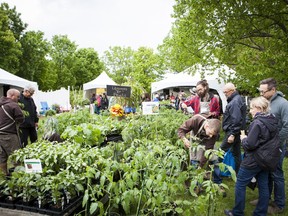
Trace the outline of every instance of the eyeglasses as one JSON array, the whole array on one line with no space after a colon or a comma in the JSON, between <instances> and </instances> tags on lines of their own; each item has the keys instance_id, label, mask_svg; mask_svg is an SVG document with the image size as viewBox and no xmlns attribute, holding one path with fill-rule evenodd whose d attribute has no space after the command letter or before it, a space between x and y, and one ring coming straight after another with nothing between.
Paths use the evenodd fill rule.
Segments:
<instances>
[{"instance_id":1,"label":"eyeglasses","mask_svg":"<svg viewBox=\"0 0 288 216\"><path fill-rule=\"evenodd\" d=\"M272 90L270 89L269 89L265 91L259 89L260 96L261 95L263 95L268 92Z\"/></svg>"}]
</instances>

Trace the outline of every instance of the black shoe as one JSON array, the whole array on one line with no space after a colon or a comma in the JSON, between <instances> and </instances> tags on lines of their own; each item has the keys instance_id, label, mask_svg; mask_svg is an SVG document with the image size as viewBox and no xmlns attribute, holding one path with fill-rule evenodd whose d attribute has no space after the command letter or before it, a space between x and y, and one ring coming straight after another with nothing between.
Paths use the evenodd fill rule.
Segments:
<instances>
[{"instance_id":1,"label":"black shoe","mask_svg":"<svg viewBox=\"0 0 288 216\"><path fill-rule=\"evenodd\" d=\"M224 214L228 216L233 216L232 210L226 210L228 209L224 210Z\"/></svg>"}]
</instances>

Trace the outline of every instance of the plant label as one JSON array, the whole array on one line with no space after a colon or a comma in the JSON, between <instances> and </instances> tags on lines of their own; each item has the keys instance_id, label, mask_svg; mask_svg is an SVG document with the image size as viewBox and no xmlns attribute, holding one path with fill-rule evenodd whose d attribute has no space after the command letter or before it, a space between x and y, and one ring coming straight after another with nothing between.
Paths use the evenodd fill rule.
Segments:
<instances>
[{"instance_id":1,"label":"plant label","mask_svg":"<svg viewBox=\"0 0 288 216\"><path fill-rule=\"evenodd\" d=\"M25 159L24 162L25 168L25 172L28 173L42 173L42 167L40 159Z\"/></svg>"}]
</instances>

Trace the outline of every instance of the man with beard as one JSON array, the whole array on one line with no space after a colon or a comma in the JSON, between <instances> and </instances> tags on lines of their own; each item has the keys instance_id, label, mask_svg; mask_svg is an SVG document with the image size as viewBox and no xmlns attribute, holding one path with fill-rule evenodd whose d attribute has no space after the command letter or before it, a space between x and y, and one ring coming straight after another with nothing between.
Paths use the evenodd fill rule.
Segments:
<instances>
[{"instance_id":1,"label":"man with beard","mask_svg":"<svg viewBox=\"0 0 288 216\"><path fill-rule=\"evenodd\" d=\"M200 81L196 84L196 91L197 95L195 97L191 97L190 99L185 101L182 106L182 108L186 109L189 105L194 110L194 114L202 114L207 117L219 118L220 112L220 107L219 98L214 95L213 93L209 92L209 85L205 79Z\"/></svg>"}]
</instances>

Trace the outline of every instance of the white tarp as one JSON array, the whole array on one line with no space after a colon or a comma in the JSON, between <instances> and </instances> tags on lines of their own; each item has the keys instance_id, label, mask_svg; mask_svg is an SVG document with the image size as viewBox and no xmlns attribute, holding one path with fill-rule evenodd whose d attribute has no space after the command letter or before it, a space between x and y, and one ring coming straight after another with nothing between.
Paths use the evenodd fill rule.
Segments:
<instances>
[{"instance_id":1,"label":"white tarp","mask_svg":"<svg viewBox=\"0 0 288 216\"><path fill-rule=\"evenodd\" d=\"M9 85L11 89L12 88L15 88L21 91L25 86L29 84L34 86L37 92L38 88L38 84L35 82L27 80L23 78L19 77L4 70L0 68L0 96L4 95L3 89L2 86L5 85Z\"/></svg>"},{"instance_id":2,"label":"white tarp","mask_svg":"<svg viewBox=\"0 0 288 216\"><path fill-rule=\"evenodd\" d=\"M167 74L163 80L156 82L151 83L151 92L152 94L164 89L168 89L178 87L195 87L198 81L203 80L201 79L206 79L209 85L209 88L217 91L222 101L222 108L224 111L227 104L225 95L222 91L225 84L223 79L221 79L219 75L227 74L227 77L233 75L234 71L230 69L226 66L222 66L221 68L214 69L210 69L206 67L202 67L197 65L186 71L178 73L171 73Z\"/></svg>"},{"instance_id":3,"label":"white tarp","mask_svg":"<svg viewBox=\"0 0 288 216\"><path fill-rule=\"evenodd\" d=\"M106 72L102 72L98 77L91 81L87 83L83 84L83 91L84 97L90 99L93 93L96 93L96 89L106 89L106 86L109 85L117 85L107 74Z\"/></svg>"},{"instance_id":4,"label":"white tarp","mask_svg":"<svg viewBox=\"0 0 288 216\"><path fill-rule=\"evenodd\" d=\"M9 85L11 89L12 88L15 88L21 91L23 90L25 86L30 85L34 86L36 91L35 92L33 96L33 98L37 107L37 111L41 111L41 102L47 102L50 109L53 104L58 104L64 110L70 110L71 106L70 105L70 93L69 88L67 91L65 88L61 88L60 90L44 92L38 90L38 85L36 82L30 81L12 74L0 68L0 96L4 96L4 91L2 87L4 85Z\"/></svg>"},{"instance_id":5,"label":"white tarp","mask_svg":"<svg viewBox=\"0 0 288 216\"><path fill-rule=\"evenodd\" d=\"M42 105L41 107L41 102L47 102L49 108L51 109L53 107L51 106L55 104L59 105L61 110L69 110L71 109L70 100L70 89L61 88L61 89L54 91L48 91L46 92L38 91L36 96L33 95L34 100L36 104L38 112L39 111L41 111Z\"/></svg>"},{"instance_id":6,"label":"white tarp","mask_svg":"<svg viewBox=\"0 0 288 216\"><path fill-rule=\"evenodd\" d=\"M91 81L87 83L83 84L83 90L85 91L91 89L102 88L106 88L106 85L116 85L116 83L105 73L107 72L102 72L98 77Z\"/></svg>"}]
</instances>

